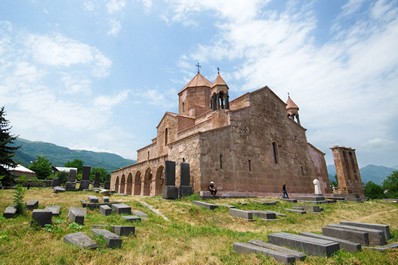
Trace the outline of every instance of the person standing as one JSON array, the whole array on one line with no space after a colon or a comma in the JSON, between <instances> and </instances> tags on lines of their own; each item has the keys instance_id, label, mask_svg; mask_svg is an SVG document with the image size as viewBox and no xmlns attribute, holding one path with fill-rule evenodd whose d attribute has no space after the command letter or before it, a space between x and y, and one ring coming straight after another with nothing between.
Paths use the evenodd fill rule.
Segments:
<instances>
[{"instance_id":1,"label":"person standing","mask_svg":"<svg viewBox=\"0 0 398 265\"><path fill-rule=\"evenodd\" d=\"M282 187L283 197L284 198L290 199L289 198L287 191L285 183Z\"/></svg>"}]
</instances>

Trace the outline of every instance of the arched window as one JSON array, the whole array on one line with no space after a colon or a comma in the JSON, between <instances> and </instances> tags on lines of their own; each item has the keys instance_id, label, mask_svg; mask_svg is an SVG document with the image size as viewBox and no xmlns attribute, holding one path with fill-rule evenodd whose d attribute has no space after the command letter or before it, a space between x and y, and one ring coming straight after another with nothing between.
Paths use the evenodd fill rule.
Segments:
<instances>
[{"instance_id":1,"label":"arched window","mask_svg":"<svg viewBox=\"0 0 398 265\"><path fill-rule=\"evenodd\" d=\"M272 144L273 150L274 161L277 165L278 161L278 150L276 142L273 142Z\"/></svg>"}]
</instances>

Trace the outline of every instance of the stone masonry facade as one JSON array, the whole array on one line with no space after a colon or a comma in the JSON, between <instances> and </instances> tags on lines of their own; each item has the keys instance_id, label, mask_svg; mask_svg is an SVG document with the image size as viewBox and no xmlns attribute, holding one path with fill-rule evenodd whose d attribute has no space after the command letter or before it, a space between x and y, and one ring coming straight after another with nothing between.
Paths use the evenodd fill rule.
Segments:
<instances>
[{"instance_id":1,"label":"stone masonry facade","mask_svg":"<svg viewBox=\"0 0 398 265\"><path fill-rule=\"evenodd\" d=\"M310 194L314 193L312 180L319 179L323 193L329 193L329 184L324 153L306 141L306 129L301 126L297 106L289 96L285 104L270 88L264 87L250 93L245 94L232 101L229 100L229 88L219 73L213 84L198 72L196 76L179 92L179 113L166 112L157 127L157 137L153 139L152 143L138 150L136 164L113 171L111 177L111 189L117 192L132 195L161 195L164 188L164 164L167 159L176 162L176 185L179 186L179 163L185 162L190 164L191 174L191 184L194 192L206 190L210 181L214 181L221 193L257 195L280 194L282 185L286 184L290 193Z\"/></svg>"}]
</instances>

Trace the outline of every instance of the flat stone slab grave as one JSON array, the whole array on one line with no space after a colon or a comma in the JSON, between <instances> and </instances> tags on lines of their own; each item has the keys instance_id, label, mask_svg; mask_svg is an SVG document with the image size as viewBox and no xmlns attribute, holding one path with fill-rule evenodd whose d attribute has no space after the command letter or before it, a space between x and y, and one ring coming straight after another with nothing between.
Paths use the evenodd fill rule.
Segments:
<instances>
[{"instance_id":1,"label":"flat stone slab grave","mask_svg":"<svg viewBox=\"0 0 398 265\"><path fill-rule=\"evenodd\" d=\"M58 205L50 205L52 206L47 206L45 209L52 212L52 215L57 215L57 217L60 213L60 206Z\"/></svg>"},{"instance_id":2,"label":"flat stone slab grave","mask_svg":"<svg viewBox=\"0 0 398 265\"><path fill-rule=\"evenodd\" d=\"M333 224L329 224L328 226L333 227L346 229L356 231L360 231L367 232L369 236L369 244L370 246L381 245L385 245L386 243L386 239L383 231L374 229L359 227L350 226L346 225Z\"/></svg>"},{"instance_id":3,"label":"flat stone slab grave","mask_svg":"<svg viewBox=\"0 0 398 265\"><path fill-rule=\"evenodd\" d=\"M79 247L80 248L94 249L98 247L97 243L82 232L78 232L76 233L68 234L64 236L64 242L72 244Z\"/></svg>"},{"instance_id":4,"label":"flat stone slab grave","mask_svg":"<svg viewBox=\"0 0 398 265\"><path fill-rule=\"evenodd\" d=\"M12 218L16 217L17 213L17 209L16 208L12 206L7 206L3 214L3 217L9 219L7 218Z\"/></svg>"},{"instance_id":5,"label":"flat stone slab grave","mask_svg":"<svg viewBox=\"0 0 398 265\"><path fill-rule=\"evenodd\" d=\"M389 245L379 246L372 249L374 249L380 251L384 251L389 249L398 248L398 242L394 242L394 243L387 244Z\"/></svg>"},{"instance_id":6,"label":"flat stone slab grave","mask_svg":"<svg viewBox=\"0 0 398 265\"><path fill-rule=\"evenodd\" d=\"M39 201L37 200L32 199L34 200L29 200L26 204L27 209L31 210L31 211L38 208L39 204Z\"/></svg>"},{"instance_id":7,"label":"flat stone slab grave","mask_svg":"<svg viewBox=\"0 0 398 265\"><path fill-rule=\"evenodd\" d=\"M310 212L319 212L323 211L323 207L322 209L321 207L316 205L312 206L312 205L310 206L306 205L304 206L293 206L292 209L296 209L305 211Z\"/></svg>"},{"instance_id":8,"label":"flat stone slab grave","mask_svg":"<svg viewBox=\"0 0 398 265\"><path fill-rule=\"evenodd\" d=\"M121 204L112 204L112 211L118 214L131 214L131 206L129 206L123 203L119 203Z\"/></svg>"},{"instance_id":9,"label":"flat stone slab grave","mask_svg":"<svg viewBox=\"0 0 398 265\"><path fill-rule=\"evenodd\" d=\"M84 219L87 214L87 209L85 208L74 207L70 207L69 210L68 217L69 221L78 223L79 224L83 225L84 223Z\"/></svg>"},{"instance_id":10,"label":"flat stone slab grave","mask_svg":"<svg viewBox=\"0 0 398 265\"><path fill-rule=\"evenodd\" d=\"M286 211L295 212L301 214L306 214L306 211L304 210L289 208L285 208Z\"/></svg>"},{"instance_id":11,"label":"flat stone slab grave","mask_svg":"<svg viewBox=\"0 0 398 265\"><path fill-rule=\"evenodd\" d=\"M262 211L246 210L242 210L234 208L230 208L230 212L229 210L230 215L236 217L243 218L250 221L253 221L254 216L264 219L268 220L269 219L276 219L276 213L267 211Z\"/></svg>"},{"instance_id":12,"label":"flat stone slab grave","mask_svg":"<svg viewBox=\"0 0 398 265\"><path fill-rule=\"evenodd\" d=\"M199 206L204 207L208 209L213 210L219 207L218 205L210 203L199 201L192 201L192 203Z\"/></svg>"},{"instance_id":13,"label":"flat stone slab grave","mask_svg":"<svg viewBox=\"0 0 398 265\"><path fill-rule=\"evenodd\" d=\"M354 242L360 243L361 245L368 246L369 244L369 235L367 232L361 231L355 231L353 230L334 227L327 226L322 228L322 234L330 237L342 239Z\"/></svg>"},{"instance_id":14,"label":"flat stone slab grave","mask_svg":"<svg viewBox=\"0 0 398 265\"><path fill-rule=\"evenodd\" d=\"M112 225L111 228L113 232L114 233L120 236L124 236L133 235L135 234L135 228L134 226L118 225Z\"/></svg>"},{"instance_id":15,"label":"flat stone slab grave","mask_svg":"<svg viewBox=\"0 0 398 265\"><path fill-rule=\"evenodd\" d=\"M121 216L127 221L133 222L136 221L141 221L141 217L140 217L136 215L128 215L126 216Z\"/></svg>"},{"instance_id":16,"label":"flat stone slab grave","mask_svg":"<svg viewBox=\"0 0 398 265\"><path fill-rule=\"evenodd\" d=\"M47 224L52 224L52 211L45 209L34 209L32 213L32 223L30 224L35 224L35 223L40 226L43 227Z\"/></svg>"},{"instance_id":17,"label":"flat stone slab grave","mask_svg":"<svg viewBox=\"0 0 398 265\"><path fill-rule=\"evenodd\" d=\"M99 203L98 197L96 196L88 196L88 199L90 203Z\"/></svg>"},{"instance_id":18,"label":"flat stone slab grave","mask_svg":"<svg viewBox=\"0 0 398 265\"><path fill-rule=\"evenodd\" d=\"M340 249L343 249L348 252L354 252L361 251L362 247L361 248L361 244L354 242L342 239L335 238L318 234L306 232L301 232L300 235L322 239L338 242L340 246Z\"/></svg>"},{"instance_id":19,"label":"flat stone slab grave","mask_svg":"<svg viewBox=\"0 0 398 265\"><path fill-rule=\"evenodd\" d=\"M99 208L100 213L107 216L108 215L112 214L112 208L107 205L101 205Z\"/></svg>"},{"instance_id":20,"label":"flat stone slab grave","mask_svg":"<svg viewBox=\"0 0 398 265\"><path fill-rule=\"evenodd\" d=\"M57 186L53 188L53 192L56 193L65 192L65 188Z\"/></svg>"},{"instance_id":21,"label":"flat stone slab grave","mask_svg":"<svg viewBox=\"0 0 398 265\"><path fill-rule=\"evenodd\" d=\"M389 226L385 224L377 224L369 223L355 222L345 221L341 221L340 223L341 225L345 225L357 227L361 227L366 228L379 230L383 231L386 240L390 239L391 237Z\"/></svg>"},{"instance_id":22,"label":"flat stone slab grave","mask_svg":"<svg viewBox=\"0 0 398 265\"><path fill-rule=\"evenodd\" d=\"M109 197L107 196L103 196L102 198L104 203L109 203L110 201L109 202Z\"/></svg>"},{"instance_id":23,"label":"flat stone slab grave","mask_svg":"<svg viewBox=\"0 0 398 265\"><path fill-rule=\"evenodd\" d=\"M131 212L133 213L131 214L141 217L143 219L147 219L148 217L149 216L145 213L141 211L135 210Z\"/></svg>"},{"instance_id":24,"label":"flat stone slab grave","mask_svg":"<svg viewBox=\"0 0 398 265\"><path fill-rule=\"evenodd\" d=\"M288 233L280 232L281 233L276 233L268 235L269 242L276 245L288 247L300 251L302 251L310 255L330 257L334 253L340 249L339 244L336 242L328 240L314 238L298 235Z\"/></svg>"},{"instance_id":25,"label":"flat stone slab grave","mask_svg":"<svg viewBox=\"0 0 398 265\"><path fill-rule=\"evenodd\" d=\"M297 259L302 260L307 256L303 253L286 248L279 246L274 245L257 240L253 240L246 243L237 242L233 244L233 248L236 252L241 253L260 253L272 257L279 262L285 264L289 264L294 263Z\"/></svg>"},{"instance_id":26,"label":"flat stone slab grave","mask_svg":"<svg viewBox=\"0 0 398 265\"><path fill-rule=\"evenodd\" d=\"M106 242L107 242L107 246L111 248L120 248L122 244L122 241L118 235L109 231L105 229L99 229L93 228L92 231L94 235L98 236L103 237Z\"/></svg>"}]
</instances>

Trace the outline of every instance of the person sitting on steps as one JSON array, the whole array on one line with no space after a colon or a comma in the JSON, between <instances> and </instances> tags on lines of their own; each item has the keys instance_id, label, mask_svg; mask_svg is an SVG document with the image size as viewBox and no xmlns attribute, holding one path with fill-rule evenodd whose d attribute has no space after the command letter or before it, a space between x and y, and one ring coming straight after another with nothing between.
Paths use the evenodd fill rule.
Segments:
<instances>
[{"instance_id":1,"label":"person sitting on steps","mask_svg":"<svg viewBox=\"0 0 398 265\"><path fill-rule=\"evenodd\" d=\"M217 192L217 190L215 186L215 183L212 181L211 181L209 186L208 188L212 196L215 196Z\"/></svg>"}]
</instances>

